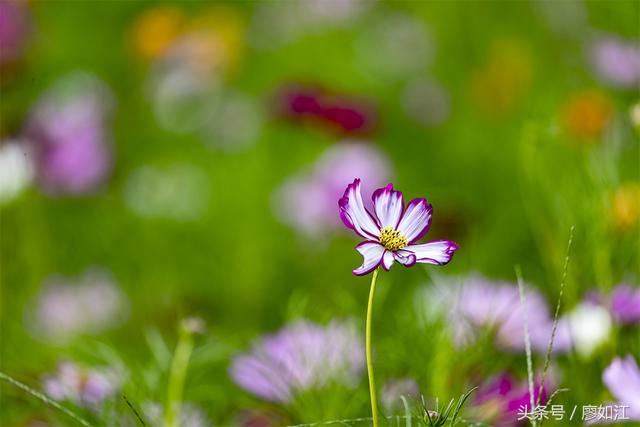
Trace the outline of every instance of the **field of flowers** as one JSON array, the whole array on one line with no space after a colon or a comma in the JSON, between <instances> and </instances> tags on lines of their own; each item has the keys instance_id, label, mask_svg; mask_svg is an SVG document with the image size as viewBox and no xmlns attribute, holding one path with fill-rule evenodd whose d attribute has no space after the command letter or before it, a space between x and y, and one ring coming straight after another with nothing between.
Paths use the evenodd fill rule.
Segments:
<instances>
[{"instance_id":1,"label":"field of flowers","mask_svg":"<svg viewBox=\"0 0 640 427\"><path fill-rule=\"evenodd\" d=\"M338 0L290 0L247 2L0 0L0 425L11 427L73 426L256 427L297 426L403 426L640 425L640 2L636 0L408 1Z\"/></svg>"}]
</instances>

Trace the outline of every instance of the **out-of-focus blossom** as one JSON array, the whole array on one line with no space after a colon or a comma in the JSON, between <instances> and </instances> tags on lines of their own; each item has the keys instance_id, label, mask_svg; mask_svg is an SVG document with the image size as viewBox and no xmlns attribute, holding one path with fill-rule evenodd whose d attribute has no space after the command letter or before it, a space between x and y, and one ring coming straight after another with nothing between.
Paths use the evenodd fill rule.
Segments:
<instances>
[{"instance_id":1,"label":"out-of-focus blossom","mask_svg":"<svg viewBox=\"0 0 640 427\"><path fill-rule=\"evenodd\" d=\"M609 304L610 304L611 315L616 322L623 325L630 324L640 324L640 287L624 284L620 284L612 291Z\"/></svg>"},{"instance_id":2,"label":"out-of-focus blossom","mask_svg":"<svg viewBox=\"0 0 640 427\"><path fill-rule=\"evenodd\" d=\"M335 202L342 194L346 185L356 177L361 177L366 186L362 189L368 194L390 179L391 166L388 158L375 146L367 143L345 141L329 148L315 164L285 181L276 194L274 205L277 214L284 222L292 225L304 235L318 238L339 227L340 222L335 213Z\"/></svg>"},{"instance_id":3,"label":"out-of-focus blossom","mask_svg":"<svg viewBox=\"0 0 640 427\"><path fill-rule=\"evenodd\" d=\"M113 396L117 391L122 381L122 376L117 370L108 367L96 368L85 368L71 362L62 362L55 373L43 379L43 386L45 391L52 399L60 401L66 400L90 409L98 409L104 401Z\"/></svg>"},{"instance_id":4,"label":"out-of-focus blossom","mask_svg":"<svg viewBox=\"0 0 640 427\"><path fill-rule=\"evenodd\" d=\"M4 0L0 2L0 67L3 67L18 60L22 55L25 49L31 30L31 18L27 1L21 0Z\"/></svg>"},{"instance_id":5,"label":"out-of-focus blossom","mask_svg":"<svg viewBox=\"0 0 640 427\"><path fill-rule=\"evenodd\" d=\"M527 412L531 412L531 395L526 381L517 382L509 373L503 373L488 381L475 392L472 403L474 414L485 422L490 422L492 426L499 427L504 427L517 426L526 424L529 420L525 418L519 421L520 416L518 414L522 407L527 408ZM539 392L540 384L535 381L533 390L534 408L539 397L540 399L540 404L544 405L548 397L548 393L546 385L542 390L542 394L538 394Z\"/></svg>"},{"instance_id":6,"label":"out-of-focus blossom","mask_svg":"<svg viewBox=\"0 0 640 427\"><path fill-rule=\"evenodd\" d=\"M386 381L381 390L380 401L382 406L388 413L403 407L401 397L411 400L413 398L417 398L420 394L420 390L416 381L410 378L397 378Z\"/></svg>"},{"instance_id":7,"label":"out-of-focus blossom","mask_svg":"<svg viewBox=\"0 0 640 427\"><path fill-rule=\"evenodd\" d=\"M382 15L379 21L370 23L361 33L356 46L356 54L365 74L369 77L395 80L405 78L426 72L426 68L432 61L435 54L435 43L425 22L414 16L400 13Z\"/></svg>"},{"instance_id":8,"label":"out-of-focus blossom","mask_svg":"<svg viewBox=\"0 0 640 427\"><path fill-rule=\"evenodd\" d=\"M132 43L134 48L138 54L146 59L154 59L164 53L175 39L178 37L186 23L186 17L182 10L176 7L167 5L147 9L139 16L134 23L132 31Z\"/></svg>"},{"instance_id":9,"label":"out-of-focus blossom","mask_svg":"<svg viewBox=\"0 0 640 427\"><path fill-rule=\"evenodd\" d=\"M370 212L363 204L360 179L357 178L347 186L342 197L338 201L340 217L346 227L352 230L359 236L365 239L354 248L363 256L363 263L351 272L355 275L367 275L380 266L388 272L396 261L407 268L419 263L442 265L449 263L458 247L455 242L448 240L441 240L418 243L430 229L433 208L424 198L413 198L405 207L403 193L394 189L391 183L374 191L371 197L374 205Z\"/></svg>"},{"instance_id":10,"label":"out-of-focus blossom","mask_svg":"<svg viewBox=\"0 0 640 427\"><path fill-rule=\"evenodd\" d=\"M184 221L194 220L200 218L206 210L208 204L209 190L209 181L205 172L195 166L187 164L178 164L165 168L161 168L153 166L145 166L133 172L127 181L124 194L125 199L129 208L140 216L150 218L166 218Z\"/></svg>"},{"instance_id":11,"label":"out-of-focus blossom","mask_svg":"<svg viewBox=\"0 0 640 427\"><path fill-rule=\"evenodd\" d=\"M532 288L526 287L526 305L521 305L518 287L510 283L490 281L474 274L457 280L438 279L434 286L425 289L417 300L422 302L417 305L420 314L426 315L425 321L432 322L438 316L443 316L451 329L454 343L459 346L466 346L475 342L480 329L494 330L495 336L496 347L511 351L523 351L525 346L524 337L524 320L526 316L532 348L536 351L542 353L546 352L550 341L553 321L550 316L548 306L544 298ZM571 338L566 324L561 324L557 329L553 347L556 352L568 351L571 347ZM444 306L446 311L439 312Z\"/></svg>"},{"instance_id":12,"label":"out-of-focus blossom","mask_svg":"<svg viewBox=\"0 0 640 427\"><path fill-rule=\"evenodd\" d=\"M406 114L413 120L421 125L428 127L434 127L443 123L448 119L451 108L451 104L450 96L446 89L437 83L419 80L411 83L405 89L402 102Z\"/></svg>"},{"instance_id":13,"label":"out-of-focus blossom","mask_svg":"<svg viewBox=\"0 0 640 427\"><path fill-rule=\"evenodd\" d=\"M182 427L209 427L213 425L209 420L205 411L193 404L187 402L181 404L181 407L178 425ZM154 402L145 402L142 407L144 415L148 422L153 426L159 426L164 425L165 408L161 404Z\"/></svg>"},{"instance_id":14,"label":"out-of-focus blossom","mask_svg":"<svg viewBox=\"0 0 640 427\"><path fill-rule=\"evenodd\" d=\"M317 124L337 133L346 134L365 134L370 132L375 128L376 116L373 105L369 102L346 96L333 94L317 87L300 85L288 85L278 91L276 98L276 106L279 116L294 121L300 121L312 124Z\"/></svg>"},{"instance_id":15,"label":"out-of-focus blossom","mask_svg":"<svg viewBox=\"0 0 640 427\"><path fill-rule=\"evenodd\" d=\"M632 125L637 128L640 128L640 102L635 102L631 107L629 111L629 117Z\"/></svg>"},{"instance_id":16,"label":"out-of-focus blossom","mask_svg":"<svg viewBox=\"0 0 640 427\"><path fill-rule=\"evenodd\" d=\"M37 167L37 178L44 190L52 194L80 194L93 190L106 179L111 167L110 133L108 128L109 114L113 105L113 99L111 93L105 84L92 75L80 72L76 72L62 78L39 100L31 112L26 131L26 137L32 143Z\"/></svg>"},{"instance_id":17,"label":"out-of-focus blossom","mask_svg":"<svg viewBox=\"0 0 640 427\"><path fill-rule=\"evenodd\" d=\"M609 35L605 34L594 39L589 46L588 51L589 58L596 73L603 82L618 88L636 89L640 83L640 40L626 40L614 35Z\"/></svg>"},{"instance_id":18,"label":"out-of-focus blossom","mask_svg":"<svg viewBox=\"0 0 640 427\"><path fill-rule=\"evenodd\" d=\"M473 99L480 111L491 117L499 117L511 112L529 88L533 75L531 54L526 46L514 40L499 40L493 44L489 52L487 62L471 75L471 94Z\"/></svg>"},{"instance_id":19,"label":"out-of-focus blossom","mask_svg":"<svg viewBox=\"0 0 640 427\"><path fill-rule=\"evenodd\" d=\"M602 92L595 90L586 90L573 94L562 107L560 113L560 119L563 130L569 135L578 138L596 140L601 136L613 118L613 106L610 99Z\"/></svg>"},{"instance_id":20,"label":"out-of-focus blossom","mask_svg":"<svg viewBox=\"0 0 640 427\"><path fill-rule=\"evenodd\" d=\"M217 7L203 13L189 24L189 31L183 33L171 43L157 59L152 66L148 84L148 90L157 119L164 128L177 132L186 133L203 130L220 112L220 103L225 101L220 92L224 80L237 64L244 46L244 24L235 9L224 7Z\"/></svg>"},{"instance_id":21,"label":"out-of-focus blossom","mask_svg":"<svg viewBox=\"0 0 640 427\"><path fill-rule=\"evenodd\" d=\"M618 405L623 406L627 406L626 411L626 415L632 420L640 421L640 369L632 355L628 355L624 358L615 358L602 374L603 381L611 393L617 400Z\"/></svg>"},{"instance_id":22,"label":"out-of-focus blossom","mask_svg":"<svg viewBox=\"0 0 640 427\"><path fill-rule=\"evenodd\" d=\"M268 410L269 409L255 409L242 409L235 418L235 425L242 427L276 427L289 424L284 417L283 414Z\"/></svg>"},{"instance_id":23,"label":"out-of-focus blossom","mask_svg":"<svg viewBox=\"0 0 640 427\"><path fill-rule=\"evenodd\" d=\"M531 0L531 4L540 14L550 29L556 34L563 37L581 37L587 24L587 11L583 0L563 1L556 2L550 1Z\"/></svg>"},{"instance_id":24,"label":"out-of-focus blossom","mask_svg":"<svg viewBox=\"0 0 640 427\"><path fill-rule=\"evenodd\" d=\"M328 29L343 27L353 23L359 17L371 6L371 2L364 0L293 0L285 2L262 2L257 5L249 31L249 42L253 47L264 50L269 50L278 48L306 34L318 33Z\"/></svg>"},{"instance_id":25,"label":"out-of-focus blossom","mask_svg":"<svg viewBox=\"0 0 640 427\"><path fill-rule=\"evenodd\" d=\"M9 140L0 142L0 205L9 202L14 198L32 182L34 175L34 167L30 147L26 144L20 141L14 140Z\"/></svg>"},{"instance_id":26,"label":"out-of-focus blossom","mask_svg":"<svg viewBox=\"0 0 640 427\"><path fill-rule=\"evenodd\" d=\"M238 92L224 91L218 99L212 111L212 115L202 128L202 136L206 146L228 152L237 152L245 150L254 145L260 135L264 123L263 109L254 98Z\"/></svg>"},{"instance_id":27,"label":"out-of-focus blossom","mask_svg":"<svg viewBox=\"0 0 640 427\"><path fill-rule=\"evenodd\" d=\"M319 389L332 383L338 383L348 387L355 387L359 381L364 367L364 349L362 340L354 327L349 323L334 321L325 327L306 321L299 321L287 326L275 334L263 337L254 342L251 352L237 356L230 367L230 374L234 382L244 389L265 400L285 403L291 401L296 394L315 389Z\"/></svg>"},{"instance_id":28,"label":"out-of-focus blossom","mask_svg":"<svg viewBox=\"0 0 640 427\"><path fill-rule=\"evenodd\" d=\"M128 305L123 294L108 272L100 269L89 269L76 281L57 276L51 278L46 281L37 301L35 316L35 325L37 332L54 341L64 341L80 334L95 334L115 325L124 319L128 311Z\"/></svg>"},{"instance_id":29,"label":"out-of-focus blossom","mask_svg":"<svg viewBox=\"0 0 640 427\"><path fill-rule=\"evenodd\" d=\"M610 213L612 222L617 229L621 231L626 231L633 230L640 222L640 184L634 182L621 185L613 194L611 202L611 209Z\"/></svg>"},{"instance_id":30,"label":"out-of-focus blossom","mask_svg":"<svg viewBox=\"0 0 640 427\"><path fill-rule=\"evenodd\" d=\"M568 327L573 347L581 354L585 356L589 356L603 343L608 339L612 326L612 322L611 317L607 309L599 305L583 302L566 315L559 318L559 325Z\"/></svg>"}]
</instances>

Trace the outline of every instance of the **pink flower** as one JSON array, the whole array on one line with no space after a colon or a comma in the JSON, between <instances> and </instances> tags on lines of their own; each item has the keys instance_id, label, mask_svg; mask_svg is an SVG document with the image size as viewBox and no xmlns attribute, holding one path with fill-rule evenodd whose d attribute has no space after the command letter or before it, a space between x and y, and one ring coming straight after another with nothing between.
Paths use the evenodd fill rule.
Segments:
<instances>
[{"instance_id":1,"label":"pink flower","mask_svg":"<svg viewBox=\"0 0 640 427\"><path fill-rule=\"evenodd\" d=\"M360 179L356 178L346 189L343 196L339 201L340 217L344 224L366 240L355 247L363 255L364 260L361 266L353 270L354 275L366 275L381 265L388 271L395 261L407 267L413 266L416 262L443 265L450 261L458 247L454 242L446 240L434 241L422 244L415 244L429 231L433 207L423 198L412 199L405 208L403 193L394 190L392 183L375 191L372 196L374 214L365 208L360 189Z\"/></svg>"},{"instance_id":2,"label":"pink flower","mask_svg":"<svg viewBox=\"0 0 640 427\"><path fill-rule=\"evenodd\" d=\"M120 375L113 369L89 369L83 368L71 362L61 362L56 373L47 377L43 381L43 385L46 392L51 398L59 401L67 400L79 405L92 409L96 409L107 399L115 394L119 386L122 379Z\"/></svg>"}]
</instances>

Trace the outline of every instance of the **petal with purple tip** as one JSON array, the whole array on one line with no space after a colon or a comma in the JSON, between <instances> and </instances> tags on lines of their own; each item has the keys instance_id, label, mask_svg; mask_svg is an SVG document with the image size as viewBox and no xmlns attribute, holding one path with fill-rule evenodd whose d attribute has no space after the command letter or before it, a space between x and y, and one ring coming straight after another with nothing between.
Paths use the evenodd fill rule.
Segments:
<instances>
[{"instance_id":1,"label":"petal with purple tip","mask_svg":"<svg viewBox=\"0 0 640 427\"><path fill-rule=\"evenodd\" d=\"M399 250L399 251L394 252L394 256L395 260L406 267L410 267L414 265L415 264L417 259L415 254L412 253L408 251L403 250Z\"/></svg>"},{"instance_id":2,"label":"petal with purple tip","mask_svg":"<svg viewBox=\"0 0 640 427\"><path fill-rule=\"evenodd\" d=\"M406 246L403 250L411 252L416 256L416 260L417 262L441 265L446 264L452 259L453 255L458 248L458 247L454 242L443 240L441 241L434 241L422 244Z\"/></svg>"},{"instance_id":3,"label":"petal with purple tip","mask_svg":"<svg viewBox=\"0 0 640 427\"><path fill-rule=\"evenodd\" d=\"M352 229L359 235L368 239L378 239L380 232L379 228L369 212L364 206L362 198L359 179L355 179L352 184L348 185L343 196L339 201L340 216L345 226Z\"/></svg>"},{"instance_id":4,"label":"petal with purple tip","mask_svg":"<svg viewBox=\"0 0 640 427\"><path fill-rule=\"evenodd\" d=\"M356 246L356 250L363 255L364 259L362 265L356 269L353 270L353 274L358 275L365 275L369 273L379 266L382 260L385 250L383 246L376 242L365 241Z\"/></svg>"},{"instance_id":5,"label":"petal with purple tip","mask_svg":"<svg viewBox=\"0 0 640 427\"><path fill-rule=\"evenodd\" d=\"M378 222L381 228L391 227L395 229L397 227L402 215L404 204L403 196L402 192L393 190L393 186L390 182L386 187L379 188L373 193L372 198L374 205L374 211L378 220Z\"/></svg>"},{"instance_id":6,"label":"petal with purple tip","mask_svg":"<svg viewBox=\"0 0 640 427\"><path fill-rule=\"evenodd\" d=\"M430 227L432 214L432 206L423 198L416 199L413 199L407 206L398 225L397 230L406 238L409 243L412 243L418 240L424 236Z\"/></svg>"}]
</instances>

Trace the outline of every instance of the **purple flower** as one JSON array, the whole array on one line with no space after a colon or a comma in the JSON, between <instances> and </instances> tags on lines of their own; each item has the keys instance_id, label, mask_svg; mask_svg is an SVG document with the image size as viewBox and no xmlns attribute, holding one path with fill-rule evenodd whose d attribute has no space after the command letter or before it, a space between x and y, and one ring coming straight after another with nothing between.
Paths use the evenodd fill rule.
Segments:
<instances>
[{"instance_id":1,"label":"purple flower","mask_svg":"<svg viewBox=\"0 0 640 427\"><path fill-rule=\"evenodd\" d=\"M377 186L382 184L389 178L391 167L388 158L373 145L365 143L358 143L345 141L329 148L311 168L295 175L287 180L277 192L276 197L275 209L284 222L292 225L302 233L311 237L318 237L326 235L328 231L339 228L340 222L335 213L335 200L341 196L346 185L358 175L372 186L364 190L370 192Z\"/></svg>"},{"instance_id":2,"label":"purple flower","mask_svg":"<svg viewBox=\"0 0 640 427\"><path fill-rule=\"evenodd\" d=\"M104 84L95 77L84 73L74 73L62 79L40 99L32 111L25 134L34 146L38 178L45 191L51 194L79 194L91 191L104 181L111 167L111 151L108 144L109 137L106 125L111 103L111 94Z\"/></svg>"},{"instance_id":3,"label":"purple flower","mask_svg":"<svg viewBox=\"0 0 640 427\"><path fill-rule=\"evenodd\" d=\"M589 55L595 71L601 79L615 87L624 88L636 88L640 81L640 48L637 40L625 40L612 35L608 35L596 39L589 48Z\"/></svg>"},{"instance_id":4,"label":"purple flower","mask_svg":"<svg viewBox=\"0 0 640 427\"><path fill-rule=\"evenodd\" d=\"M358 382L364 367L364 350L361 338L350 324L334 321L325 327L306 321L299 321L286 327L275 334L266 336L255 342L251 352L238 356L234 359L230 368L230 375L236 384L257 396L269 401L284 403L290 402L297 393L324 387L333 381L353 388Z\"/></svg>"},{"instance_id":5,"label":"purple flower","mask_svg":"<svg viewBox=\"0 0 640 427\"><path fill-rule=\"evenodd\" d=\"M74 281L57 276L51 278L46 281L37 302L35 314L35 325L38 332L50 339L56 341L64 341L81 334L88 333L98 333L116 324L124 318L127 312L127 304L124 296L108 272L97 269L92 269L85 272L82 277Z\"/></svg>"},{"instance_id":6,"label":"purple flower","mask_svg":"<svg viewBox=\"0 0 640 427\"><path fill-rule=\"evenodd\" d=\"M495 331L495 343L497 347L511 351L524 351L524 320L526 316L532 348L541 353L546 352L550 341L553 321L549 313L549 309L545 300L536 290L529 287L526 288L526 305L521 305L518 287L510 283L490 281L478 275L474 274L463 279L462 283L453 283L445 278L444 283L429 288L423 298L429 306L418 308L422 311L427 312L446 307L445 312L437 313L445 316L452 330L454 343L459 346L464 346L474 342L479 328L485 328ZM554 342L554 351L559 352L567 351L572 347L568 327L563 323L558 326Z\"/></svg>"},{"instance_id":7,"label":"purple flower","mask_svg":"<svg viewBox=\"0 0 640 427\"><path fill-rule=\"evenodd\" d=\"M10 63L18 59L22 54L25 48L31 28L31 23L30 14L27 6L28 2L16 0L4 0L0 2L0 65Z\"/></svg>"},{"instance_id":8,"label":"purple flower","mask_svg":"<svg viewBox=\"0 0 640 427\"><path fill-rule=\"evenodd\" d=\"M109 368L93 369L85 369L71 362L61 362L56 373L43 379L43 386L47 394L54 400L68 400L85 407L92 409L97 409L106 399L115 394L121 382L121 376L114 370Z\"/></svg>"},{"instance_id":9,"label":"purple flower","mask_svg":"<svg viewBox=\"0 0 640 427\"><path fill-rule=\"evenodd\" d=\"M628 406L626 414L630 419L640 421L640 369L634 359L631 355L627 355L624 359L620 358L616 358L605 370L603 374L603 381L611 393L617 400L620 406Z\"/></svg>"},{"instance_id":10,"label":"purple flower","mask_svg":"<svg viewBox=\"0 0 640 427\"><path fill-rule=\"evenodd\" d=\"M612 292L610 299L610 311L615 321L620 324L635 324L640 323L640 288L624 284L623 284L616 287Z\"/></svg>"},{"instance_id":11,"label":"purple flower","mask_svg":"<svg viewBox=\"0 0 640 427\"><path fill-rule=\"evenodd\" d=\"M518 412L523 408L531 408L531 401L527 383L523 382L517 383L513 377L507 373L502 373L487 382L478 389L473 400L473 405L478 416L487 421L491 421L491 425L498 427L516 426L525 424L528 420L526 418L518 422ZM547 388L544 387L540 396L540 404L544 405L548 396ZM534 383L533 393L534 401L534 406L538 399L539 383Z\"/></svg>"},{"instance_id":12,"label":"purple flower","mask_svg":"<svg viewBox=\"0 0 640 427\"><path fill-rule=\"evenodd\" d=\"M450 261L458 247L454 242L445 240L416 244L428 231L431 223L432 207L423 197L411 200L405 208L403 194L394 190L391 183L375 191L372 196L374 215L364 205L360 188L360 179L356 178L346 189L343 196L339 201L340 217L344 224L366 240L355 247L364 257L363 264L352 272L356 275L366 275L381 265L388 271L395 261L407 267L413 266L416 262L443 265Z\"/></svg>"}]
</instances>

